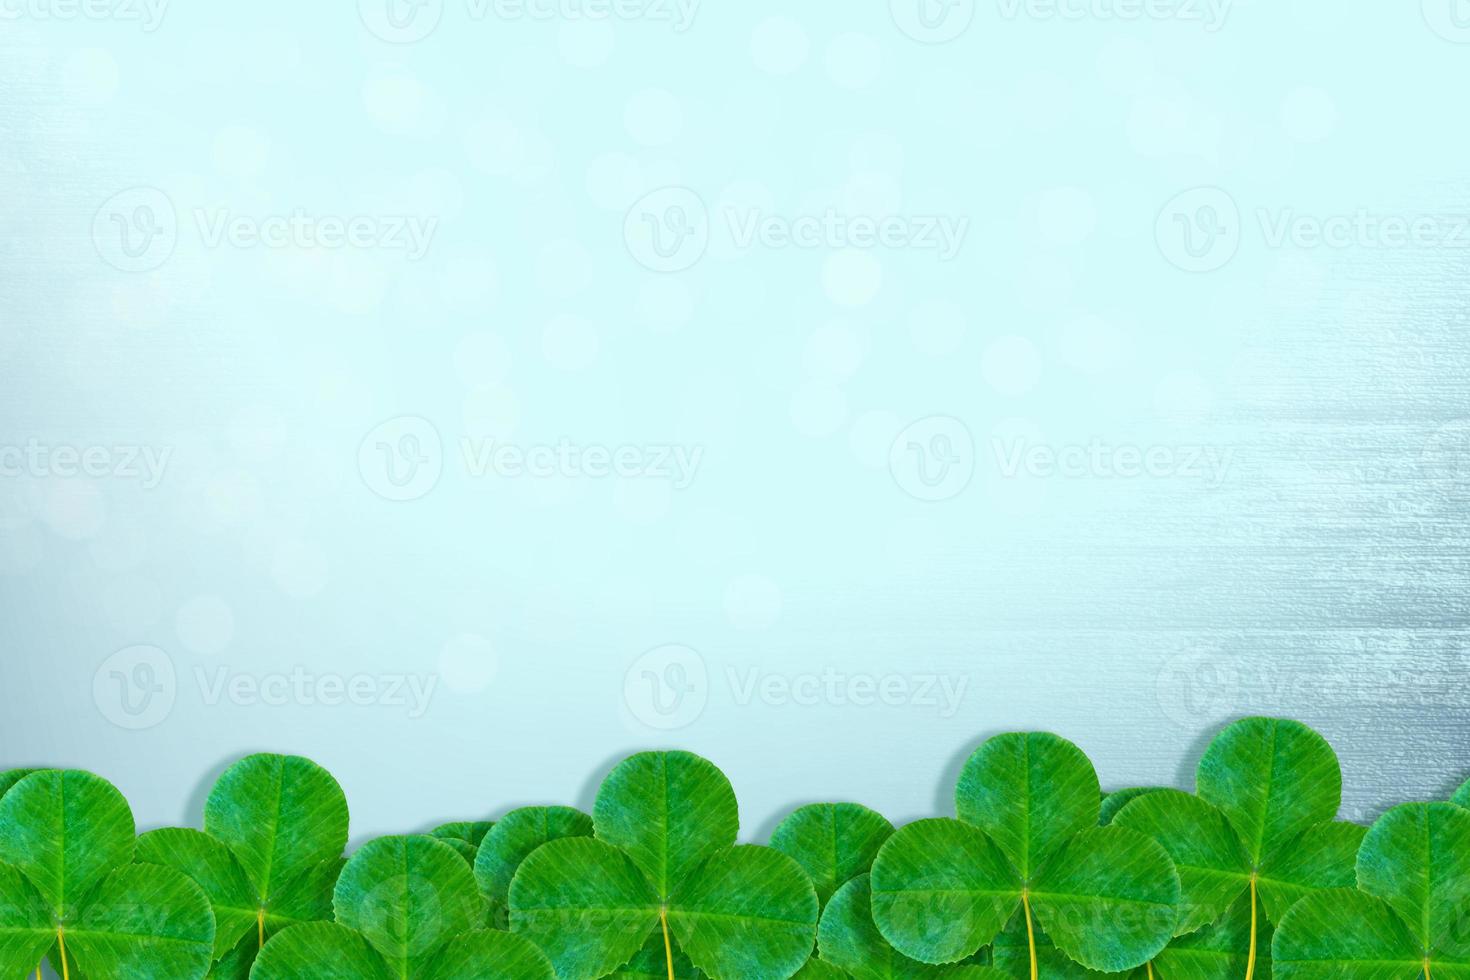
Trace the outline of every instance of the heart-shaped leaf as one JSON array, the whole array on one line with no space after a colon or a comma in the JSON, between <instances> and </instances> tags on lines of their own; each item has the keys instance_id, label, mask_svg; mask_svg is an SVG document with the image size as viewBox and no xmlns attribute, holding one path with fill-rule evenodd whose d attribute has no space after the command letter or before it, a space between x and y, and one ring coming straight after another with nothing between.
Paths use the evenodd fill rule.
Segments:
<instances>
[{"instance_id":1,"label":"heart-shaped leaf","mask_svg":"<svg viewBox=\"0 0 1470 980\"><path fill-rule=\"evenodd\" d=\"M1417 942L1426 965L1442 958L1456 964L1470 964L1470 931L1465 927L1470 918L1470 811L1448 803L1416 803L1394 807L1377 820L1364 837L1357 863L1358 888L1383 900L1401 916Z\"/></svg>"},{"instance_id":2,"label":"heart-shaped leaf","mask_svg":"<svg viewBox=\"0 0 1470 980\"><path fill-rule=\"evenodd\" d=\"M894 827L886 818L868 808L852 803L803 805L779 823L771 838L771 847L795 859L813 880L819 901L824 905L843 884L869 871L881 845L894 833Z\"/></svg>"},{"instance_id":3,"label":"heart-shaped leaf","mask_svg":"<svg viewBox=\"0 0 1470 980\"><path fill-rule=\"evenodd\" d=\"M931 964L956 963L993 940L1019 907L1033 934L1038 923L1065 954L1092 970L1121 971L1143 965L1165 946L1175 927L1181 883L1166 851L1152 839L1123 827L1099 827L1101 794L1093 767L1077 747L1051 734L1009 734L990 739L967 762L956 795L961 820L924 820L898 831L882 848L872 870L873 915L885 938L907 956Z\"/></svg>"},{"instance_id":4,"label":"heart-shaped leaf","mask_svg":"<svg viewBox=\"0 0 1470 980\"><path fill-rule=\"evenodd\" d=\"M251 976L252 980L557 980L546 958L528 941L506 933L480 931L468 933L446 946L436 958L412 972L395 972L366 939L350 928L330 923L310 923L290 927L271 939L260 954Z\"/></svg>"},{"instance_id":5,"label":"heart-shaped leaf","mask_svg":"<svg viewBox=\"0 0 1470 980\"><path fill-rule=\"evenodd\" d=\"M854 878L842 886L832 898L823 913L818 934L818 949L823 961L841 968L855 980L960 980L972 977L976 980L1010 980L1003 973L991 967L969 966L940 966L923 963L905 956L888 943L873 921L870 876L865 874Z\"/></svg>"},{"instance_id":6,"label":"heart-shaped leaf","mask_svg":"<svg viewBox=\"0 0 1470 980\"><path fill-rule=\"evenodd\" d=\"M1097 775L1085 754L1074 744L1050 733L1012 733L991 738L972 754L961 773L956 795L958 818L982 829L1001 849L1024 881L1028 881L1071 836L1099 824L1101 795Z\"/></svg>"},{"instance_id":7,"label":"heart-shaped leaf","mask_svg":"<svg viewBox=\"0 0 1470 980\"><path fill-rule=\"evenodd\" d=\"M58 919L69 918L80 901L112 871L133 861L135 843L133 818L127 801L109 782L89 773L78 771L45 770L23 777L0 801L0 861L14 866L38 891Z\"/></svg>"},{"instance_id":8,"label":"heart-shaped leaf","mask_svg":"<svg viewBox=\"0 0 1470 980\"><path fill-rule=\"evenodd\" d=\"M533 939L550 957L563 980L593 980L628 965L656 929L666 943L666 971L679 950L712 979L786 980L809 958L815 937L818 908L812 882L794 860L768 848L732 846L739 825L734 796L727 779L711 763L686 753L644 753L620 763L603 783L592 813L596 839L570 837L549 841L526 858L515 875L509 892L512 929Z\"/></svg>"},{"instance_id":9,"label":"heart-shaped leaf","mask_svg":"<svg viewBox=\"0 0 1470 980\"><path fill-rule=\"evenodd\" d=\"M397 976L424 976L428 966L450 942L486 926L486 910L468 866L452 847L431 836L385 837L368 843L348 861L337 883L334 898L336 921L364 937Z\"/></svg>"},{"instance_id":10,"label":"heart-shaped leaf","mask_svg":"<svg viewBox=\"0 0 1470 980\"><path fill-rule=\"evenodd\" d=\"M734 791L725 775L710 762L687 752L651 752L634 755L617 766L602 783L592 813L597 838L622 849L642 870L663 899L699 865L716 852L734 844L738 830L738 810Z\"/></svg>"},{"instance_id":11,"label":"heart-shaped leaf","mask_svg":"<svg viewBox=\"0 0 1470 980\"><path fill-rule=\"evenodd\" d=\"M550 806L520 808L504 816L481 842L474 865L474 874L481 893L494 908L504 908L508 902L511 882L517 870L526 857L547 842L568 837L590 837L593 832L592 818L580 811L569 807Z\"/></svg>"},{"instance_id":12,"label":"heart-shaped leaf","mask_svg":"<svg viewBox=\"0 0 1470 980\"><path fill-rule=\"evenodd\" d=\"M284 886L343 854L348 836L348 807L340 786L327 771L302 757L254 754L231 766L216 782L205 805L205 832L226 845L238 860L254 888L259 910L267 913Z\"/></svg>"},{"instance_id":13,"label":"heart-shaped leaf","mask_svg":"<svg viewBox=\"0 0 1470 980\"><path fill-rule=\"evenodd\" d=\"M1341 772L1335 753L1320 735L1299 722L1264 718L1248 718L1230 725L1211 742L1197 769L1197 794L1220 809L1238 834L1254 871L1259 870L1270 856L1287 846L1316 825L1333 820L1341 804Z\"/></svg>"}]
</instances>

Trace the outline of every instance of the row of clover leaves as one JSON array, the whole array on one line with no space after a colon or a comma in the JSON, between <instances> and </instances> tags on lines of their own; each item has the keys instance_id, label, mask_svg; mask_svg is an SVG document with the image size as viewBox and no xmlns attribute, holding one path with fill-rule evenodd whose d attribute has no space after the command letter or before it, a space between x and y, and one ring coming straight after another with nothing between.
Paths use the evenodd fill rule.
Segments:
<instances>
[{"instance_id":1,"label":"row of clover leaves","mask_svg":"<svg viewBox=\"0 0 1470 980\"><path fill-rule=\"evenodd\" d=\"M327 772L302 758L252 755L229 769L209 796L203 833L170 828L134 839L131 813L117 790L89 773L47 771L0 774L0 978L26 976L42 957L77 979L218 977L293 980L664 978L1025 980L1139 974L1135 980L1266 980L1273 968L1286 980L1389 980L1469 976L1470 782L1451 804L1411 804L1391 810L1370 830L1334 821L1342 786L1336 759L1323 739L1297 723L1247 718L1216 737L1200 764L1196 795L1146 787L1103 796L1086 755L1057 735L1005 734L985 742L964 767L957 793L958 820L923 820L898 830L874 811L849 803L803 806L781 823L767 848L736 845L739 817L732 787L716 766L684 752L647 753L625 760L603 782L591 816L567 807L527 807L492 821L446 824L427 835L376 839L344 863L348 813L341 789Z\"/></svg>"}]
</instances>

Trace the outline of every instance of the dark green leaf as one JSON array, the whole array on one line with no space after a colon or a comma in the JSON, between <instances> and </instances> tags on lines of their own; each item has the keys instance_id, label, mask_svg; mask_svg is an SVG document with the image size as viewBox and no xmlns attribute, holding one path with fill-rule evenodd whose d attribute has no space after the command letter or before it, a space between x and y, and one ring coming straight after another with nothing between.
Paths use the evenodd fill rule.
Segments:
<instances>
[{"instance_id":1,"label":"dark green leaf","mask_svg":"<svg viewBox=\"0 0 1470 980\"><path fill-rule=\"evenodd\" d=\"M894 832L892 824L878 813L857 804L837 803L808 805L797 809L782 821L773 834L770 847L795 859L813 880L820 903L825 904L839 887L858 875L868 873L880 848Z\"/></svg>"},{"instance_id":2,"label":"dark green leaf","mask_svg":"<svg viewBox=\"0 0 1470 980\"><path fill-rule=\"evenodd\" d=\"M383 959L360 934L346 927L329 923L308 923L287 928L271 939L260 953L250 976L252 980L392 980L393 976Z\"/></svg>"},{"instance_id":3,"label":"dark green leaf","mask_svg":"<svg viewBox=\"0 0 1470 980\"><path fill-rule=\"evenodd\" d=\"M1238 980L1246 975L1249 957L1251 926L1251 904L1248 896L1242 895L1218 921L1190 934L1178 937L1154 959L1153 966L1157 980ZM1270 947L1272 940L1272 930L1265 916L1257 915L1257 957L1253 974L1254 980L1269 980L1271 973Z\"/></svg>"},{"instance_id":4,"label":"dark green leaf","mask_svg":"<svg viewBox=\"0 0 1470 980\"><path fill-rule=\"evenodd\" d=\"M185 980L204 977L213 959L215 923L207 897L193 881L170 868L149 864L122 867L108 875L85 899L75 917L65 928L66 950L86 975L98 978L126 978L140 980Z\"/></svg>"},{"instance_id":5,"label":"dark green leaf","mask_svg":"<svg viewBox=\"0 0 1470 980\"><path fill-rule=\"evenodd\" d=\"M905 956L888 943L873 921L869 875L860 875L842 886L832 898L822 915L818 936L818 947L822 960L842 968L856 980L933 980L944 975L944 967L927 964Z\"/></svg>"}]
</instances>

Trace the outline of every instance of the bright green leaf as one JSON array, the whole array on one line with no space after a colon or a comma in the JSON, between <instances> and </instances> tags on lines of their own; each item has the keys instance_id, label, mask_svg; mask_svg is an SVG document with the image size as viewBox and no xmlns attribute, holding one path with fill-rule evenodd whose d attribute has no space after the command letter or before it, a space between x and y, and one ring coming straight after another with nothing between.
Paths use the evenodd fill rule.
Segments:
<instances>
[{"instance_id":1,"label":"bright green leaf","mask_svg":"<svg viewBox=\"0 0 1470 980\"><path fill-rule=\"evenodd\" d=\"M1267 856L1261 867L1258 882L1259 894L1266 917L1278 923L1290 906L1313 890L1352 887L1357 883L1356 865L1358 852L1367 830L1363 825L1334 821L1310 828L1287 846Z\"/></svg>"},{"instance_id":2,"label":"bright green leaf","mask_svg":"<svg viewBox=\"0 0 1470 980\"><path fill-rule=\"evenodd\" d=\"M37 889L57 918L67 918L100 881L115 869L133 861L135 825L127 801L110 783L88 772L45 770L23 777L0 801L0 861L14 866Z\"/></svg>"},{"instance_id":3,"label":"bright green leaf","mask_svg":"<svg viewBox=\"0 0 1470 980\"><path fill-rule=\"evenodd\" d=\"M14 867L0 863L0 977L18 977L35 968L56 942L57 932L52 913L38 891Z\"/></svg>"},{"instance_id":4,"label":"bright green leaf","mask_svg":"<svg viewBox=\"0 0 1470 980\"><path fill-rule=\"evenodd\" d=\"M1408 927L1387 903L1377 897L1348 889L1315 891L1293 905L1279 923L1272 945L1272 958L1275 980L1418 980L1424 970L1423 954ZM1446 970L1436 966L1434 976L1439 980L1463 980L1470 972L1463 968Z\"/></svg>"},{"instance_id":5,"label":"bright green leaf","mask_svg":"<svg viewBox=\"0 0 1470 980\"><path fill-rule=\"evenodd\" d=\"M1369 828L1357 857L1358 888L1383 900L1401 916L1416 941L1422 959L1470 961L1470 937L1465 926L1470 912L1470 811L1449 803L1411 803L1392 808Z\"/></svg>"},{"instance_id":6,"label":"bright green leaf","mask_svg":"<svg viewBox=\"0 0 1470 980\"><path fill-rule=\"evenodd\" d=\"M1097 827L1072 836L1036 877L1029 899L1036 917L1058 947L1087 968L1109 972L1128 970L1146 963L1161 951L1175 933L1180 895L1179 879L1165 849L1150 837L1122 827Z\"/></svg>"},{"instance_id":7,"label":"bright green leaf","mask_svg":"<svg viewBox=\"0 0 1470 980\"><path fill-rule=\"evenodd\" d=\"M960 776L956 797L959 818L984 830L1027 881L1074 834L1100 823L1100 790L1096 773L1086 756L1076 745L1050 733L1011 733L990 738L968 760Z\"/></svg>"},{"instance_id":8,"label":"bright green leaf","mask_svg":"<svg viewBox=\"0 0 1470 980\"><path fill-rule=\"evenodd\" d=\"M1176 790L1166 789L1147 794L1127 804L1114 818L1113 826L1135 830L1157 841L1169 854L1179 874L1181 889L1181 909L1177 933L1188 933L1217 920L1248 890L1251 870L1249 858L1239 838L1221 810L1201 798Z\"/></svg>"},{"instance_id":9,"label":"bright green leaf","mask_svg":"<svg viewBox=\"0 0 1470 980\"><path fill-rule=\"evenodd\" d=\"M1101 803L1099 819L1099 825L1104 826L1111 825L1117 814L1129 803L1133 800L1158 790L1158 787L1135 787L1104 794Z\"/></svg>"},{"instance_id":10,"label":"bright green leaf","mask_svg":"<svg viewBox=\"0 0 1470 980\"><path fill-rule=\"evenodd\" d=\"M706 980L706 974L694 967L685 954L678 948L666 947L661 928L650 934L643 947L628 964L611 974L611 980L668 980L669 951L673 953L674 980Z\"/></svg>"},{"instance_id":11,"label":"bright green leaf","mask_svg":"<svg viewBox=\"0 0 1470 980\"><path fill-rule=\"evenodd\" d=\"M253 755L231 766L217 781L208 798L205 811L205 831L229 847L249 877L260 905L268 908L284 884L343 854L348 838L348 808L341 788L329 773L308 760L295 756Z\"/></svg>"},{"instance_id":12,"label":"bright green leaf","mask_svg":"<svg viewBox=\"0 0 1470 980\"><path fill-rule=\"evenodd\" d=\"M1462 807L1470 808L1470 779L1463 783L1451 798L1451 802Z\"/></svg>"},{"instance_id":13,"label":"bright green leaf","mask_svg":"<svg viewBox=\"0 0 1470 980\"><path fill-rule=\"evenodd\" d=\"M659 897L649 881L625 853L609 844L590 838L573 837L552 841L537 849L520 865L510 888L511 928L535 942L549 958L562 980L596 980L629 963L659 924Z\"/></svg>"},{"instance_id":14,"label":"bright green leaf","mask_svg":"<svg viewBox=\"0 0 1470 980\"><path fill-rule=\"evenodd\" d=\"M149 864L138 864L121 868L108 875L83 901L73 920L65 926L66 951L86 975L97 978L128 978L132 980L185 980L204 977L213 959L215 923L208 898L192 880L170 868Z\"/></svg>"},{"instance_id":15,"label":"bright green leaf","mask_svg":"<svg viewBox=\"0 0 1470 980\"><path fill-rule=\"evenodd\" d=\"M488 822L456 822L444 824L431 830L430 836L443 841L455 849L472 868L475 863L479 847L484 837L495 824Z\"/></svg>"},{"instance_id":16,"label":"bright green leaf","mask_svg":"<svg viewBox=\"0 0 1470 980\"><path fill-rule=\"evenodd\" d=\"M505 816L486 834L479 847L474 864L474 874L482 896L500 908L508 903L511 881L522 862L537 848L550 841L570 837L590 837L593 832L592 820L588 815L570 807L528 807L515 810Z\"/></svg>"},{"instance_id":17,"label":"bright green leaf","mask_svg":"<svg viewBox=\"0 0 1470 980\"><path fill-rule=\"evenodd\" d=\"M1033 922L1033 930L1039 976L1049 980L1092 980L1134 978L1140 970L1124 974L1110 974L1086 968L1058 949L1044 930ZM995 939L993 950L994 967L1013 980L1030 980L1030 948L1032 940L1028 935L1024 915L1016 915Z\"/></svg>"},{"instance_id":18,"label":"bright green leaf","mask_svg":"<svg viewBox=\"0 0 1470 980\"><path fill-rule=\"evenodd\" d=\"M811 882L792 858L765 847L737 846L716 853L678 885L669 903L668 920L671 933L696 967L715 978L784 979L792 975L810 956L815 942L819 909Z\"/></svg>"},{"instance_id":19,"label":"bright green leaf","mask_svg":"<svg viewBox=\"0 0 1470 980\"><path fill-rule=\"evenodd\" d=\"M484 927L487 913L469 868L452 847L430 836L385 837L368 843L349 860L337 882L334 901L337 922L361 934L386 961L395 975L421 976L443 948L452 941Z\"/></svg>"},{"instance_id":20,"label":"bright green leaf","mask_svg":"<svg viewBox=\"0 0 1470 980\"><path fill-rule=\"evenodd\" d=\"M1022 881L1003 853L984 832L967 823L949 818L917 821L900 829L881 849L871 872L872 916L887 941L910 958L933 964L955 963L976 952L996 936L1019 906Z\"/></svg>"},{"instance_id":21,"label":"bright green leaf","mask_svg":"<svg viewBox=\"0 0 1470 980\"><path fill-rule=\"evenodd\" d=\"M473 932L455 941L443 952L425 975L425 980L557 980L553 967L537 947L525 938L507 933L488 930Z\"/></svg>"},{"instance_id":22,"label":"bright green leaf","mask_svg":"<svg viewBox=\"0 0 1470 980\"><path fill-rule=\"evenodd\" d=\"M1213 739L1197 769L1198 795L1221 809L1240 837L1254 868L1260 868L1268 857L1316 825L1333 820L1341 803L1341 772L1335 753L1320 735L1296 721L1249 717L1230 726Z\"/></svg>"},{"instance_id":23,"label":"bright green leaf","mask_svg":"<svg viewBox=\"0 0 1470 980\"><path fill-rule=\"evenodd\" d=\"M820 903L825 904L840 886L855 877L868 872L880 848L894 832L894 826L878 813L860 805L848 803L804 805L785 818L772 834L771 847L795 859L813 880Z\"/></svg>"},{"instance_id":24,"label":"bright green leaf","mask_svg":"<svg viewBox=\"0 0 1470 980\"><path fill-rule=\"evenodd\" d=\"M734 791L725 775L710 762L687 752L651 752L634 755L617 766L602 783L592 813L597 838L623 849L648 878L662 898L667 899L674 887L714 853L735 843L738 830L738 811Z\"/></svg>"},{"instance_id":25,"label":"bright green leaf","mask_svg":"<svg viewBox=\"0 0 1470 980\"><path fill-rule=\"evenodd\" d=\"M920 962L904 955L888 943L873 921L871 889L869 875L861 875L843 885L831 899L822 915L818 933L818 949L822 960L841 968L857 980L933 980L945 975L945 968Z\"/></svg>"},{"instance_id":26,"label":"bright green leaf","mask_svg":"<svg viewBox=\"0 0 1470 980\"><path fill-rule=\"evenodd\" d=\"M385 962L362 936L349 928L329 923L310 923L291 927L271 938L256 960L250 980L393 980Z\"/></svg>"},{"instance_id":27,"label":"bright green leaf","mask_svg":"<svg viewBox=\"0 0 1470 980\"><path fill-rule=\"evenodd\" d=\"M194 881L209 898L216 921L214 959L222 958L245 937L258 941L255 935L258 910L249 880L229 849L212 837L195 830L173 828L153 831L138 838L136 856L137 862L170 867Z\"/></svg>"},{"instance_id":28,"label":"bright green leaf","mask_svg":"<svg viewBox=\"0 0 1470 980\"><path fill-rule=\"evenodd\" d=\"M1249 957L1251 925L1251 906L1248 896L1242 895L1218 921L1190 934L1176 938L1152 961L1156 980L1238 980L1246 974ZM1254 970L1254 980L1269 980L1271 973L1270 947L1272 940L1272 931L1266 917L1257 915L1257 957Z\"/></svg>"},{"instance_id":29,"label":"bright green leaf","mask_svg":"<svg viewBox=\"0 0 1470 980\"><path fill-rule=\"evenodd\" d=\"M812 959L795 974L792 980L852 980L851 975L845 971L831 964L818 959ZM650 977L649 980L664 980L660 977Z\"/></svg>"}]
</instances>

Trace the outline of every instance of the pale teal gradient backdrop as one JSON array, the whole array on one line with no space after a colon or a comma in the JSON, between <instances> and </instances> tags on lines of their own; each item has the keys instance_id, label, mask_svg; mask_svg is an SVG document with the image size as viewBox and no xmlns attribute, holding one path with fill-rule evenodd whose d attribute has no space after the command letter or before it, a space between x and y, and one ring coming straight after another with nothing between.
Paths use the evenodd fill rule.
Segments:
<instances>
[{"instance_id":1,"label":"pale teal gradient backdrop","mask_svg":"<svg viewBox=\"0 0 1470 980\"><path fill-rule=\"evenodd\" d=\"M345 783L359 837L543 801L584 801L613 758L646 746L685 746L721 763L738 787L752 838L791 805L820 798L861 799L899 820L945 810L959 758L989 732L1049 728L1082 744L1109 785L1185 782L1208 733L1242 713L1290 714L1319 727L1343 753L1351 817L1400 799L1439 795L1469 771L1466 651L1470 414L1464 101L1470 18L1454 1L1163 3L1164 17L1118 18L1128 5L928 4L940 34L924 34L913 4L704 0L686 25L648 16L592 19L574 3L537 18L445 0L390 28L382 4L172 2L150 23L121 0L71 20L54 0L3 0L0 32L0 464L0 763L85 766L119 783L145 826L198 821L203 788L231 758L258 749L309 754ZM897 220L889 246L821 228L813 248L781 244L780 230L804 215ZM253 229L293 215L320 231L360 218L356 245L287 237L253 245ZM508 457L479 470L497 446L571 448L537 476ZM923 243L942 220L965 231L949 261ZM1118 449L1154 454L1146 473L1119 475ZM625 473L597 476L597 454L623 448ZM751 215L775 222L742 248ZM663 475L677 452L687 480Z\"/></svg>"}]
</instances>

